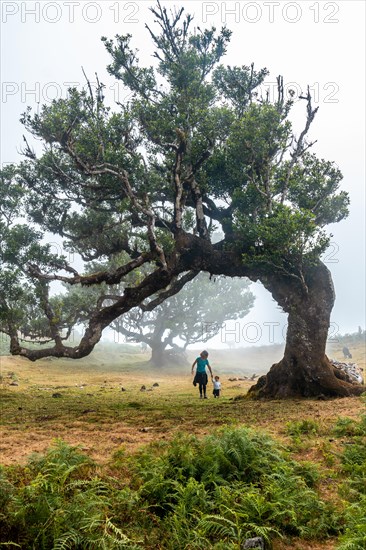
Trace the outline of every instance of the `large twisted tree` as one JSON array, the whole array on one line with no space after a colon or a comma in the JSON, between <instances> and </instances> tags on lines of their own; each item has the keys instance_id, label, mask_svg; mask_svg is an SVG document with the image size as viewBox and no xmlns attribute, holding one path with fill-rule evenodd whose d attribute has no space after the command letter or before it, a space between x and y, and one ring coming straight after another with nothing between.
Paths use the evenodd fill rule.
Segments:
<instances>
[{"instance_id":1,"label":"large twisted tree","mask_svg":"<svg viewBox=\"0 0 366 550\"><path fill-rule=\"evenodd\" d=\"M190 31L191 16L184 17L183 9L169 15L159 2L153 10L155 26L146 28L154 47L154 65L142 67L127 35L103 40L112 60L107 70L133 93L130 100L113 112L105 105L103 85L83 91L71 89L68 97L41 108L39 115L27 110L22 119L25 128L45 145L43 153L38 158L26 140L24 162L3 172L1 183L5 202L1 253L2 269L1 328L11 337L11 352L34 360L47 356L79 358L90 353L107 325L140 303L148 307L153 295L160 292L160 301L174 294L198 271L231 276L245 276L264 285L289 317L285 354L255 389L257 395L272 397L329 395L338 396L361 393L362 388L338 379L324 352L334 296L331 274L319 258L329 243L323 227L347 216L348 194L338 190L342 175L334 164L311 155L307 134L318 109L313 108L310 93L298 98L305 106L304 126L297 133L289 120L294 98L285 98L282 78L278 77L278 96L274 100L260 91L268 70L255 71L254 66L226 67L220 64L231 35L227 28ZM54 281L62 281L72 286L120 285L126 277L132 281L114 301L100 296L90 312L84 336L75 347L64 345L65 317L60 302L56 312L49 296ZM44 318L53 346L45 345L40 349L29 349L19 337L19 327L31 310ZM48 231L61 237L65 251L79 254L85 262L85 273L79 273L66 257L52 255L49 246L42 244L42 233ZM114 258L128 258L113 267L90 272L89 262ZM9 214L15 201L18 215L27 216L28 230ZM211 238L216 227L225 235L217 244Z\"/></svg>"}]
</instances>

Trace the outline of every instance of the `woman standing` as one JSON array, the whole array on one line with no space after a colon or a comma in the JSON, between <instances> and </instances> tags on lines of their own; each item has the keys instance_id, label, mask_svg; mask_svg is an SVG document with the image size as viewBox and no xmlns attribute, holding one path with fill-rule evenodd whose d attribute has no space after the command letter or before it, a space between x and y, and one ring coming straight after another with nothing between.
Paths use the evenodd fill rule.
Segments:
<instances>
[{"instance_id":1,"label":"woman standing","mask_svg":"<svg viewBox=\"0 0 366 550\"><path fill-rule=\"evenodd\" d=\"M206 365L209 369L211 376L211 380L213 377L211 367L208 360L208 352L205 350L201 352L200 357L197 357L192 366L192 373L193 375L195 365L197 364L196 373L193 383L196 387L197 383L199 385L200 399L207 399L206 392L206 388L208 381L208 377L206 371Z\"/></svg>"}]
</instances>

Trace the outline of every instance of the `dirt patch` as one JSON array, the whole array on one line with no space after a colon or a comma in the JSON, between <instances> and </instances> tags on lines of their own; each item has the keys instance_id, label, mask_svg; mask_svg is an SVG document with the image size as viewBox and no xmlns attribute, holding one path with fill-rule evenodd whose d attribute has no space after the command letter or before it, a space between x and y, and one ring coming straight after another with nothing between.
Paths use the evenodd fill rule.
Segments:
<instances>
[{"instance_id":1,"label":"dirt patch","mask_svg":"<svg viewBox=\"0 0 366 550\"><path fill-rule=\"evenodd\" d=\"M28 428L26 432L14 430L2 431L0 452L2 465L24 464L32 453L44 453L58 437L72 446L79 446L87 454L100 463L108 461L113 453L122 446L130 453L142 445L147 444L157 439L157 435L152 430L142 431L144 427L138 428L132 428L120 423L114 423L110 426L89 426L82 423L69 426L60 426Z\"/></svg>"},{"instance_id":2,"label":"dirt patch","mask_svg":"<svg viewBox=\"0 0 366 550\"><path fill-rule=\"evenodd\" d=\"M307 542L301 541L293 540L288 543L281 541L274 541L273 546L273 550L322 550L320 549L327 550L334 550L336 547L336 540L330 540L321 543L317 542Z\"/></svg>"}]
</instances>

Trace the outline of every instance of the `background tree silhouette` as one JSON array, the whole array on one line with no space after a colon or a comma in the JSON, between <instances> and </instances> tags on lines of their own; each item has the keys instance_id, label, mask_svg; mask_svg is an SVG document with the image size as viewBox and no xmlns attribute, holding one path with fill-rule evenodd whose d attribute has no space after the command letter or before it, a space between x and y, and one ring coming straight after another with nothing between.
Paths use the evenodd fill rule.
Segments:
<instances>
[{"instance_id":1,"label":"background tree silhouette","mask_svg":"<svg viewBox=\"0 0 366 550\"><path fill-rule=\"evenodd\" d=\"M219 333L226 321L243 317L249 312L254 302L254 297L249 288L249 281L245 279L236 279L220 277L211 280L207 274L200 273L191 281L186 284L180 292L168 298L152 310L143 305L133 309L111 324L112 328L126 337L127 341L146 343L151 349L151 363L158 366L166 364L187 362L183 353L189 345L200 342L206 342Z\"/></svg>"}]
</instances>

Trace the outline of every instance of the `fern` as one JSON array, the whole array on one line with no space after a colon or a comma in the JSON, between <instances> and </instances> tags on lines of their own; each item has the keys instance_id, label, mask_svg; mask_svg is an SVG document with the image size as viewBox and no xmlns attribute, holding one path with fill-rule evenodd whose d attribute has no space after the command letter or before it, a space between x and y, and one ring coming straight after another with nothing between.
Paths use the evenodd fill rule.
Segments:
<instances>
[{"instance_id":1,"label":"fern","mask_svg":"<svg viewBox=\"0 0 366 550\"><path fill-rule=\"evenodd\" d=\"M63 534L59 539L55 541L52 550L71 550L80 546L82 542L82 538L80 534L74 529L70 529L67 533Z\"/></svg>"},{"instance_id":2,"label":"fern","mask_svg":"<svg viewBox=\"0 0 366 550\"><path fill-rule=\"evenodd\" d=\"M340 543L337 547L337 550L360 550L366 548L366 515L364 509L362 513L359 509L355 515L356 516L349 521L349 526L344 534L340 538Z\"/></svg>"},{"instance_id":3,"label":"fern","mask_svg":"<svg viewBox=\"0 0 366 550\"><path fill-rule=\"evenodd\" d=\"M105 523L105 528L104 533L109 539L115 543L119 543L123 545L129 545L133 544L142 543L143 540L133 541L124 534L121 529L120 529L107 517ZM108 532L110 531L114 534L112 535Z\"/></svg>"},{"instance_id":4,"label":"fern","mask_svg":"<svg viewBox=\"0 0 366 550\"><path fill-rule=\"evenodd\" d=\"M219 537L225 541L229 541L236 544L240 549L245 539L255 536L260 536L269 543L270 536L279 535L279 532L274 529L273 528L246 521L247 517L246 514L224 507L223 512L232 517L232 519L230 519L224 515L207 515L202 518L199 525L204 531L212 536Z\"/></svg>"},{"instance_id":5,"label":"fern","mask_svg":"<svg viewBox=\"0 0 366 550\"><path fill-rule=\"evenodd\" d=\"M303 419L298 421L293 421L287 422L286 427L286 431L288 435L296 436L305 435L315 435L320 432L320 428L318 422L312 419Z\"/></svg>"},{"instance_id":6,"label":"fern","mask_svg":"<svg viewBox=\"0 0 366 550\"><path fill-rule=\"evenodd\" d=\"M212 535L219 536L223 538L229 538L237 540L241 533L241 530L236 523L229 519L219 515L206 515L200 522L200 527L206 532Z\"/></svg>"},{"instance_id":7,"label":"fern","mask_svg":"<svg viewBox=\"0 0 366 550\"><path fill-rule=\"evenodd\" d=\"M4 526L2 540L21 547L42 550L90 549L101 550L153 548L199 550L238 548L247 537L260 536L269 542L271 538L292 535L308 538L323 537L337 532L340 521L332 507L320 500L315 490L318 472L313 468L290 461L279 445L266 436L245 428L227 428L200 440L193 436L179 435L174 441L148 447L122 464L122 476L118 479L97 475L96 465L78 450L58 441L44 457L33 456L28 466L27 475L20 474L20 481L9 485L4 474L0 481L6 489L4 515L1 519ZM345 469L353 464L355 505L360 502L363 460L362 449L347 452L342 462ZM364 532L355 530L361 541ZM348 528L353 525L348 518ZM349 538L341 543L348 544Z\"/></svg>"}]
</instances>

